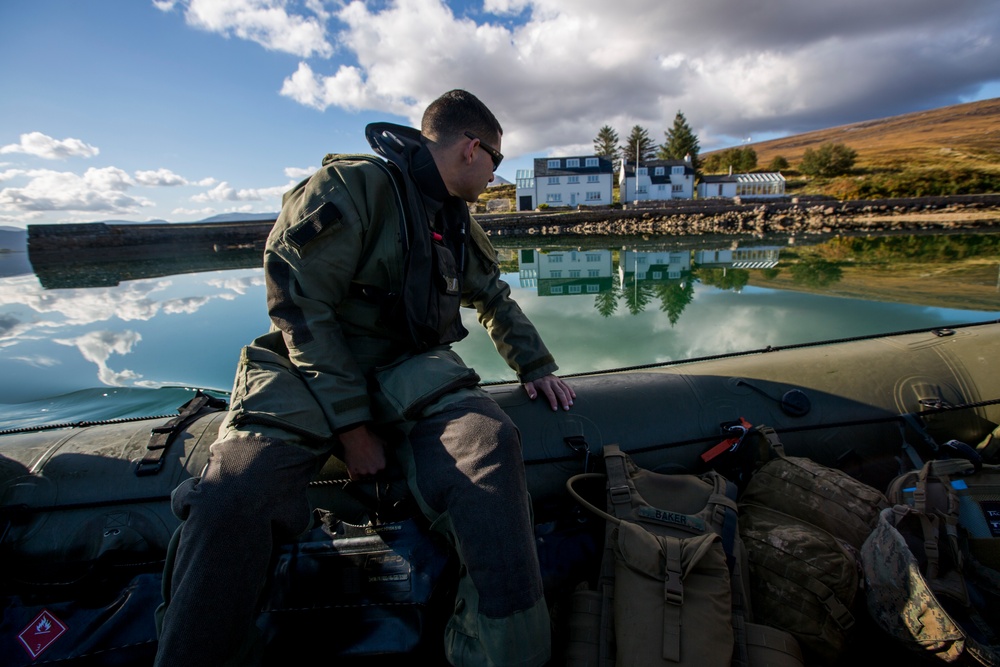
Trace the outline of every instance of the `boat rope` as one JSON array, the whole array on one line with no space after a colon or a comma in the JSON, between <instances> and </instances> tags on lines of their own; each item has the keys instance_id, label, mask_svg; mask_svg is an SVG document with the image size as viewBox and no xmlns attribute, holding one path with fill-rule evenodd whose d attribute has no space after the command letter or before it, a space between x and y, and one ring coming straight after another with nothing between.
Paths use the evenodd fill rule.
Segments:
<instances>
[{"instance_id":1,"label":"boat rope","mask_svg":"<svg viewBox=\"0 0 1000 667\"><path fill-rule=\"evenodd\" d=\"M848 427L890 423L906 423L911 419L945 412L980 408L1000 404L1000 398L959 404L939 404L909 413L901 413L863 419L821 423L775 429L775 433L792 433L841 427ZM703 443L714 443L721 437L717 434L683 440L628 449L629 456L643 454ZM524 465L533 465L559 463L578 461L580 457L579 448L568 444L574 453L562 456L539 459L525 460Z\"/></svg>"},{"instance_id":2,"label":"boat rope","mask_svg":"<svg viewBox=\"0 0 1000 667\"><path fill-rule=\"evenodd\" d=\"M131 417L115 418L100 420L87 420L26 426L9 429L0 430L0 436L5 435L74 428L79 428L93 426L119 424L145 420L168 419L176 416L171 414L164 415L136 416Z\"/></svg>"},{"instance_id":3,"label":"boat rope","mask_svg":"<svg viewBox=\"0 0 1000 667\"><path fill-rule=\"evenodd\" d=\"M573 378L651 369L701 362L750 356L779 351L805 348L883 338L900 335L906 335L931 332L940 337L946 337L954 334L957 329L1000 323L1000 319L956 324L945 327L930 327L893 332L862 335L829 340L773 346L737 352L724 353L638 365L560 375L561 378ZM514 384L515 380L500 380L481 383L484 386Z\"/></svg>"}]
</instances>

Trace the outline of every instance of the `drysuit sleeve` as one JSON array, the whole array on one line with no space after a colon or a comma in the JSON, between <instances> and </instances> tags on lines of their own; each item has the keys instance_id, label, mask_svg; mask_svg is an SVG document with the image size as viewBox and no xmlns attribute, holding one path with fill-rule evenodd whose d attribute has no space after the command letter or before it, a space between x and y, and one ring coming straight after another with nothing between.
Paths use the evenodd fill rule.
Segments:
<instances>
[{"instance_id":1,"label":"drysuit sleeve","mask_svg":"<svg viewBox=\"0 0 1000 667\"><path fill-rule=\"evenodd\" d=\"M368 184L359 179L357 171L327 166L287 195L280 215L267 241L264 263L268 311L273 326L282 332L290 361L301 376L334 432L371 420L370 402L364 371L349 344L338 312L346 299L373 222L379 216L378 204L366 200L365 189Z\"/></svg>"},{"instance_id":2,"label":"drysuit sleeve","mask_svg":"<svg viewBox=\"0 0 1000 667\"><path fill-rule=\"evenodd\" d=\"M472 242L469 246L470 260L466 271L463 299L463 305L477 309L479 322L486 328L496 348L505 361L516 372L520 383L532 381L556 371L558 367L535 327L512 297L509 285L502 280L495 250L481 226L472 219L470 227L470 237Z\"/></svg>"}]
</instances>

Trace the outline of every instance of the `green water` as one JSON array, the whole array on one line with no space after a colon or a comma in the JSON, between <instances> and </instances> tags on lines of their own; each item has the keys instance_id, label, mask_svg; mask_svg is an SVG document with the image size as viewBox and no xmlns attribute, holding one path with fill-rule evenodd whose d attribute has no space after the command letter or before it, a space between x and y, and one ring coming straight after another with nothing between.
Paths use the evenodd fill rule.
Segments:
<instances>
[{"instance_id":1,"label":"green water","mask_svg":"<svg viewBox=\"0 0 1000 667\"><path fill-rule=\"evenodd\" d=\"M848 337L994 320L1000 315L997 244L1000 235L854 245L829 242L813 255L801 240L791 247L786 239L699 239L697 247L676 241L589 239L583 244L497 244L513 295L541 333L565 375ZM219 258L214 270L171 274L173 262L64 264L33 268L19 257L0 273L0 430L29 425L171 414L190 397L192 387L228 392L241 347L268 328L261 269L247 267L246 257ZM455 348L488 382L514 379L471 312L463 314L471 335ZM893 266L916 265L921 288L948 269L963 268L945 282L946 295L927 296L927 289L880 293L879 284L889 287ZM874 256L871 279L846 296L843 287L858 275L858 267Z\"/></svg>"}]
</instances>

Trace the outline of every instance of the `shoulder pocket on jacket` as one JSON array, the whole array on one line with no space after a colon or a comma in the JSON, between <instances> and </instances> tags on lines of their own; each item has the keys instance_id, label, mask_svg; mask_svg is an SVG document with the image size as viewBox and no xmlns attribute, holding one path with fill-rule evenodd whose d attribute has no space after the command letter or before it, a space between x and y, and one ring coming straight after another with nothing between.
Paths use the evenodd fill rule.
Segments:
<instances>
[{"instance_id":1,"label":"shoulder pocket on jacket","mask_svg":"<svg viewBox=\"0 0 1000 667\"><path fill-rule=\"evenodd\" d=\"M338 207L333 202L327 201L308 214L300 221L288 229L285 234L286 242L300 252L307 245L327 229L340 224L343 215Z\"/></svg>"}]
</instances>

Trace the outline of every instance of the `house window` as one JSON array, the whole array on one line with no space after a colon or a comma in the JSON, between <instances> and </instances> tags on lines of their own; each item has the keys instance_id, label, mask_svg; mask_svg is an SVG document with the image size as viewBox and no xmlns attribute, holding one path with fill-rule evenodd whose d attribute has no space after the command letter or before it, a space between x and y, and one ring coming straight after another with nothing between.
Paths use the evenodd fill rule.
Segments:
<instances>
[{"instance_id":1,"label":"house window","mask_svg":"<svg viewBox=\"0 0 1000 667\"><path fill-rule=\"evenodd\" d=\"M684 167L682 166L673 166L671 172L673 174L683 175L684 173Z\"/></svg>"},{"instance_id":2,"label":"house window","mask_svg":"<svg viewBox=\"0 0 1000 667\"><path fill-rule=\"evenodd\" d=\"M546 199L547 203L560 203L562 200L561 193L548 193Z\"/></svg>"},{"instance_id":3,"label":"house window","mask_svg":"<svg viewBox=\"0 0 1000 667\"><path fill-rule=\"evenodd\" d=\"M550 273L550 278L561 278L562 276L562 271L560 270L551 270Z\"/></svg>"},{"instance_id":4,"label":"house window","mask_svg":"<svg viewBox=\"0 0 1000 667\"><path fill-rule=\"evenodd\" d=\"M552 263L561 263L564 257L560 254L551 254L553 255L549 255L549 262Z\"/></svg>"},{"instance_id":5,"label":"house window","mask_svg":"<svg viewBox=\"0 0 1000 667\"><path fill-rule=\"evenodd\" d=\"M598 201L602 199L600 191L590 191L586 193L586 199L589 201Z\"/></svg>"},{"instance_id":6,"label":"house window","mask_svg":"<svg viewBox=\"0 0 1000 667\"><path fill-rule=\"evenodd\" d=\"M601 261L601 254L595 254L588 253L586 256L586 262L597 262Z\"/></svg>"},{"instance_id":7,"label":"house window","mask_svg":"<svg viewBox=\"0 0 1000 667\"><path fill-rule=\"evenodd\" d=\"M586 158L585 161L585 166L588 167L598 167L598 158L594 157L592 158Z\"/></svg>"},{"instance_id":8,"label":"house window","mask_svg":"<svg viewBox=\"0 0 1000 667\"><path fill-rule=\"evenodd\" d=\"M648 168L644 167L639 167L637 170L637 174L640 176L644 176L648 175Z\"/></svg>"},{"instance_id":9,"label":"house window","mask_svg":"<svg viewBox=\"0 0 1000 667\"><path fill-rule=\"evenodd\" d=\"M656 167L654 173L656 176L660 176L664 175L665 170L664 167Z\"/></svg>"},{"instance_id":10,"label":"house window","mask_svg":"<svg viewBox=\"0 0 1000 667\"><path fill-rule=\"evenodd\" d=\"M585 287L587 287L587 293L598 293L599 291L599 285L595 284L589 284Z\"/></svg>"},{"instance_id":11,"label":"house window","mask_svg":"<svg viewBox=\"0 0 1000 667\"><path fill-rule=\"evenodd\" d=\"M569 176L568 179L568 184L578 184L579 182L579 177L577 176Z\"/></svg>"},{"instance_id":12,"label":"house window","mask_svg":"<svg viewBox=\"0 0 1000 667\"><path fill-rule=\"evenodd\" d=\"M582 291L582 285L568 285L568 294L580 294Z\"/></svg>"},{"instance_id":13,"label":"house window","mask_svg":"<svg viewBox=\"0 0 1000 667\"><path fill-rule=\"evenodd\" d=\"M563 292L563 286L552 286L551 289L551 294L562 294Z\"/></svg>"},{"instance_id":14,"label":"house window","mask_svg":"<svg viewBox=\"0 0 1000 667\"><path fill-rule=\"evenodd\" d=\"M581 165L579 159L567 159L566 163L566 167L569 168L577 168Z\"/></svg>"},{"instance_id":15,"label":"house window","mask_svg":"<svg viewBox=\"0 0 1000 667\"><path fill-rule=\"evenodd\" d=\"M672 187L672 192L679 193L679 192L683 192L683 185L681 184L673 184Z\"/></svg>"},{"instance_id":16,"label":"house window","mask_svg":"<svg viewBox=\"0 0 1000 667\"><path fill-rule=\"evenodd\" d=\"M547 162L547 167L556 169L560 168L561 164L561 160L557 159L549 159Z\"/></svg>"},{"instance_id":17,"label":"house window","mask_svg":"<svg viewBox=\"0 0 1000 667\"><path fill-rule=\"evenodd\" d=\"M645 256L639 256L637 259L637 264L644 265L647 263L647 259L649 259Z\"/></svg>"},{"instance_id":18,"label":"house window","mask_svg":"<svg viewBox=\"0 0 1000 667\"><path fill-rule=\"evenodd\" d=\"M570 270L569 273L569 277L572 278L579 278L582 271L578 270Z\"/></svg>"},{"instance_id":19,"label":"house window","mask_svg":"<svg viewBox=\"0 0 1000 667\"><path fill-rule=\"evenodd\" d=\"M669 264L679 264L683 262L685 258L682 254L671 253L669 256Z\"/></svg>"},{"instance_id":20,"label":"house window","mask_svg":"<svg viewBox=\"0 0 1000 667\"><path fill-rule=\"evenodd\" d=\"M665 192L666 188L666 186L662 184L659 184L657 187L657 191L663 193L661 192Z\"/></svg>"},{"instance_id":21,"label":"house window","mask_svg":"<svg viewBox=\"0 0 1000 667\"><path fill-rule=\"evenodd\" d=\"M648 192L648 186L644 185L640 185L637 190L638 194L647 194Z\"/></svg>"},{"instance_id":22,"label":"house window","mask_svg":"<svg viewBox=\"0 0 1000 667\"><path fill-rule=\"evenodd\" d=\"M548 177L548 185L559 185L560 183L560 177L556 176L554 177Z\"/></svg>"},{"instance_id":23,"label":"house window","mask_svg":"<svg viewBox=\"0 0 1000 667\"><path fill-rule=\"evenodd\" d=\"M657 280L663 279L662 278L662 272L660 271L653 271L652 274L652 279Z\"/></svg>"},{"instance_id":24,"label":"house window","mask_svg":"<svg viewBox=\"0 0 1000 667\"><path fill-rule=\"evenodd\" d=\"M599 175L588 175L587 182L590 183L598 183L599 181Z\"/></svg>"},{"instance_id":25,"label":"house window","mask_svg":"<svg viewBox=\"0 0 1000 667\"><path fill-rule=\"evenodd\" d=\"M588 277L599 277L599 270L591 269L592 270L588 270Z\"/></svg>"}]
</instances>

